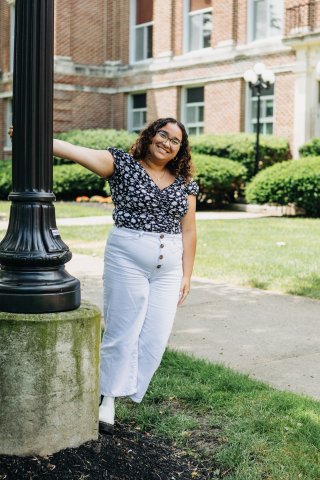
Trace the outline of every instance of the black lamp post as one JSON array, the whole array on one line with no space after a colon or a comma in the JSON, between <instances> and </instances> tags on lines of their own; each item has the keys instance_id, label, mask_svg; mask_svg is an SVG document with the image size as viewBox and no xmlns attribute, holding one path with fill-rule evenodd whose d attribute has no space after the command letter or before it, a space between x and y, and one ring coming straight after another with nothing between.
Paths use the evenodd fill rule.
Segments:
<instances>
[{"instance_id":1,"label":"black lamp post","mask_svg":"<svg viewBox=\"0 0 320 480\"><path fill-rule=\"evenodd\" d=\"M15 46L13 88L13 123L14 127L13 144L12 179L13 187L9 197L12 202L8 229L4 238L0 244L0 311L23 313L39 313L71 310L80 306L80 282L66 272L64 264L71 259L71 252L61 238L56 225L53 202L55 197L52 191L53 87L53 40L54 0L16 0Z\"/></svg>"},{"instance_id":2,"label":"black lamp post","mask_svg":"<svg viewBox=\"0 0 320 480\"><path fill-rule=\"evenodd\" d=\"M257 98L257 127L256 136L255 153L254 174L258 173L259 169L260 157L260 127L261 105L261 99L262 91L270 87L270 85L274 83L275 79L274 73L266 68L263 63L256 63L252 70L247 70L244 75L244 79L249 85L252 90L253 94L255 94Z\"/></svg>"}]
</instances>

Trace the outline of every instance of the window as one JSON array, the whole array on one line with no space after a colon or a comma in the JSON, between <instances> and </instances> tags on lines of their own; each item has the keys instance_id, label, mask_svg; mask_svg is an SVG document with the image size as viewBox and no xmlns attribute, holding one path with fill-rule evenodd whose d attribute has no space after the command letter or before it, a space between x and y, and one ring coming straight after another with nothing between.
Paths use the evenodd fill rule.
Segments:
<instances>
[{"instance_id":1,"label":"window","mask_svg":"<svg viewBox=\"0 0 320 480\"><path fill-rule=\"evenodd\" d=\"M252 3L252 40L257 40L269 37L281 35L282 31L283 17L283 0L250 0Z\"/></svg>"},{"instance_id":2,"label":"window","mask_svg":"<svg viewBox=\"0 0 320 480\"><path fill-rule=\"evenodd\" d=\"M144 127L146 123L147 111L147 106L146 93L135 94L130 96L129 111L129 120L130 130L135 132L139 132Z\"/></svg>"},{"instance_id":3,"label":"window","mask_svg":"<svg viewBox=\"0 0 320 480\"><path fill-rule=\"evenodd\" d=\"M187 34L187 50L190 51L197 50L211 46L212 18L211 0L188 0L188 27L186 32Z\"/></svg>"},{"instance_id":4,"label":"window","mask_svg":"<svg viewBox=\"0 0 320 480\"><path fill-rule=\"evenodd\" d=\"M274 85L271 85L269 88L262 90L260 101L260 133L267 134L273 134L274 112ZM257 112L258 98L255 93L251 92L250 111L250 131L256 133L257 131Z\"/></svg>"},{"instance_id":5,"label":"window","mask_svg":"<svg viewBox=\"0 0 320 480\"><path fill-rule=\"evenodd\" d=\"M13 72L14 62L14 44L15 24L15 5L11 3L10 8L10 59L9 68L10 72Z\"/></svg>"},{"instance_id":6,"label":"window","mask_svg":"<svg viewBox=\"0 0 320 480\"><path fill-rule=\"evenodd\" d=\"M5 148L9 150L11 150L12 146L11 141L9 135L7 135L7 132L9 128L12 124L12 98L8 98L4 100L5 104Z\"/></svg>"},{"instance_id":7,"label":"window","mask_svg":"<svg viewBox=\"0 0 320 480\"><path fill-rule=\"evenodd\" d=\"M184 112L184 121L187 130L189 134L198 134L203 133L204 121L204 87L194 87L192 88L187 88L184 93L185 93Z\"/></svg>"},{"instance_id":8,"label":"window","mask_svg":"<svg viewBox=\"0 0 320 480\"><path fill-rule=\"evenodd\" d=\"M133 60L136 62L152 58L153 40L153 0L134 0L135 11L134 12L134 45Z\"/></svg>"}]
</instances>

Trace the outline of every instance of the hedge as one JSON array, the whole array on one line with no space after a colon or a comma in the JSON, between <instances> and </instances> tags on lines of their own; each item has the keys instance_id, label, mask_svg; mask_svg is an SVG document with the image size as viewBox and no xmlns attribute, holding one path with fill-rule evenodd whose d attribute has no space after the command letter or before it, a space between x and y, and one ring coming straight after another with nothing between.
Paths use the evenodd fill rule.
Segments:
<instances>
[{"instance_id":1,"label":"hedge","mask_svg":"<svg viewBox=\"0 0 320 480\"><path fill-rule=\"evenodd\" d=\"M195 154L193 158L196 169L195 179L199 183L200 189L200 193L198 199L199 205L220 205L225 202L229 202L233 200L236 192L239 190L242 184L242 178L246 176L246 169L240 164L236 162L211 156ZM53 171L53 190L57 199L72 200L76 197L85 195L89 196L96 195L102 195L105 191L109 196L109 186L107 182L78 164L68 164L64 165L55 165ZM11 162L4 161L0 163L0 173L1 177L0 186L0 192L1 198L7 198L11 188Z\"/></svg>"},{"instance_id":2,"label":"hedge","mask_svg":"<svg viewBox=\"0 0 320 480\"><path fill-rule=\"evenodd\" d=\"M92 173L88 170L77 164L70 164L66 165L58 165L53 167L53 191L57 199L70 200L74 200L76 196L83 195L91 196L95 194L104 194L105 180ZM6 161L0 161L0 199L7 199L12 187L11 161L4 160Z\"/></svg>"},{"instance_id":3,"label":"hedge","mask_svg":"<svg viewBox=\"0 0 320 480\"><path fill-rule=\"evenodd\" d=\"M313 138L301 147L299 148L299 152L302 157L316 156L320 156L320 138Z\"/></svg>"},{"instance_id":4,"label":"hedge","mask_svg":"<svg viewBox=\"0 0 320 480\"><path fill-rule=\"evenodd\" d=\"M104 149L111 146L127 151L137 138L137 134L128 132L124 130L104 129L93 129L89 130L73 130L61 133L55 135L55 138L70 142L70 143L96 149ZM69 163L73 163L73 162L54 157L54 164L56 165Z\"/></svg>"},{"instance_id":5,"label":"hedge","mask_svg":"<svg viewBox=\"0 0 320 480\"><path fill-rule=\"evenodd\" d=\"M4 160L0 161L0 199L4 199L6 200L11 190L12 184L12 179L11 181L12 176L11 169L11 160Z\"/></svg>"},{"instance_id":6,"label":"hedge","mask_svg":"<svg viewBox=\"0 0 320 480\"><path fill-rule=\"evenodd\" d=\"M198 204L203 205L220 206L224 203L228 203L233 201L236 193L240 191L243 181L247 174L246 168L240 163L219 157L200 154L194 154L193 160L196 170L195 179L199 185L200 189L198 197Z\"/></svg>"},{"instance_id":7,"label":"hedge","mask_svg":"<svg viewBox=\"0 0 320 480\"><path fill-rule=\"evenodd\" d=\"M193 152L216 156L238 161L246 167L247 171L247 179L250 179L254 174L255 148L256 136L253 134L246 134L230 134L222 135L206 134L195 136L190 136L190 142ZM289 144L287 140L269 135L260 135L260 169L264 169L276 163L287 160L291 157Z\"/></svg>"},{"instance_id":8,"label":"hedge","mask_svg":"<svg viewBox=\"0 0 320 480\"><path fill-rule=\"evenodd\" d=\"M256 203L261 204L268 203L282 205L293 204L304 209L309 216L320 216L320 157L310 157L297 160L293 160L275 165L259 173L246 188L246 198L249 203Z\"/></svg>"},{"instance_id":9,"label":"hedge","mask_svg":"<svg viewBox=\"0 0 320 480\"><path fill-rule=\"evenodd\" d=\"M205 134L194 136L190 136L190 142L193 153L198 153L235 160L241 163L246 167L248 180L254 175L255 147L256 135L240 133L238 134L229 134L223 135ZM57 138L70 142L77 145L82 145L92 148L102 149L111 146L127 151L137 138L137 134L128 132L124 130L102 129L92 129L90 130L74 130L62 133L56 135ZM290 158L290 150L288 142L284 139L279 138L269 135L260 135L260 155L261 159L260 168L263 169L276 163L286 160ZM54 157L54 164L67 163L71 163Z\"/></svg>"}]
</instances>

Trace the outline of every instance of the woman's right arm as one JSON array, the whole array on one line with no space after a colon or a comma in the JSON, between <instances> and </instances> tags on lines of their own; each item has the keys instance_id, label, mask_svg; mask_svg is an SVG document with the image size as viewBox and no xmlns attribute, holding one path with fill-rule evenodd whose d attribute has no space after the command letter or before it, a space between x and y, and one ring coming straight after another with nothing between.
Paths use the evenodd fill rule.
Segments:
<instances>
[{"instance_id":1,"label":"woman's right arm","mask_svg":"<svg viewBox=\"0 0 320 480\"><path fill-rule=\"evenodd\" d=\"M96 174L104 178L112 176L114 172L114 160L112 154L106 150L97 150L81 146L77 146L65 141L54 139L53 144L53 154L58 157L76 162Z\"/></svg>"}]
</instances>

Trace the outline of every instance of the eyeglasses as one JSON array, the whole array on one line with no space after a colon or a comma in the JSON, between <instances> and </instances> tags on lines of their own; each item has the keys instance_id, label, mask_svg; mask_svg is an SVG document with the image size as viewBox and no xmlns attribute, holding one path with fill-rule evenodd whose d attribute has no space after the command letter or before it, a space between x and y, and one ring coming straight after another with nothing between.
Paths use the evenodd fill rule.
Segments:
<instances>
[{"instance_id":1,"label":"eyeglasses","mask_svg":"<svg viewBox=\"0 0 320 480\"><path fill-rule=\"evenodd\" d=\"M181 146L181 141L180 141L176 138L169 138L167 133L163 130L158 130L157 133L161 138L164 142L165 142L169 141L170 145L174 148L177 148Z\"/></svg>"}]
</instances>

